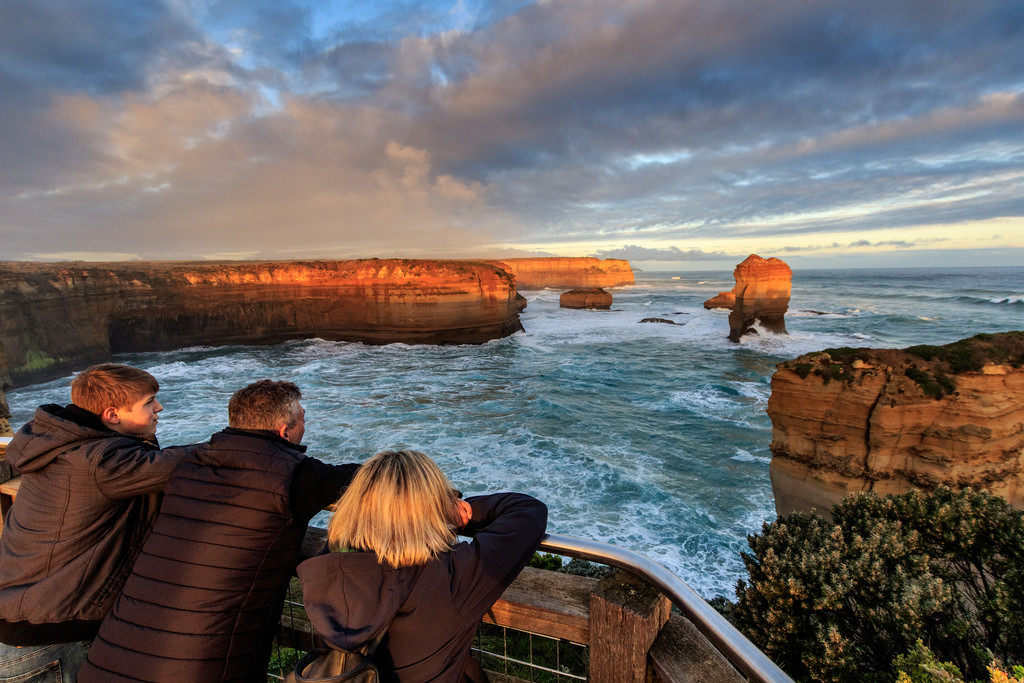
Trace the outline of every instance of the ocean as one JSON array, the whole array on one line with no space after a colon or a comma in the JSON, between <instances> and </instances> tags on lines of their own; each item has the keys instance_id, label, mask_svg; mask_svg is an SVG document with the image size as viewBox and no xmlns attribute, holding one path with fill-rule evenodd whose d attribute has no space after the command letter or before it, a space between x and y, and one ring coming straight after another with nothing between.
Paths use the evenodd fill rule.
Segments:
<instances>
[{"instance_id":1,"label":"ocean","mask_svg":"<svg viewBox=\"0 0 1024 683\"><path fill-rule=\"evenodd\" d=\"M477 346L375 346L318 340L295 341L272 346L191 347L169 352L122 354L116 360L148 369L161 383L160 441L165 445L202 441L227 424L226 402L233 391L263 377L298 382L305 396L308 453L332 462L357 462L382 449L411 448L428 452L465 494L520 490L544 500L550 508L549 531L616 544L663 564L707 599L721 593L733 600L736 581L746 576L739 553L747 548L746 536L776 517L769 478L771 427L766 411L775 364L808 352L838 346L899 348L915 344L943 344L980 333L1024 329L1024 268L963 268L953 269L795 270L786 335L762 334L728 342L728 310L704 311L703 301L735 284L731 272L636 272L636 285L614 289L612 311L560 310L557 290L526 291L528 306L521 317L525 332ZM15 429L29 419L38 403L68 403L70 376L8 393ZM650 316L676 322L639 324Z\"/></svg>"}]
</instances>

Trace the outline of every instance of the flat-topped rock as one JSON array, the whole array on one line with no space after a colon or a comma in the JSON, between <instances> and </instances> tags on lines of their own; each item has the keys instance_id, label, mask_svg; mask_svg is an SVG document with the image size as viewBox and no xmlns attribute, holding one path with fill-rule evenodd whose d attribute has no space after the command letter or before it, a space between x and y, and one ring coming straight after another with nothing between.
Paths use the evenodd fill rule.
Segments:
<instances>
[{"instance_id":1,"label":"flat-topped rock","mask_svg":"<svg viewBox=\"0 0 1024 683\"><path fill-rule=\"evenodd\" d=\"M609 309L613 301L613 296L602 288L587 288L585 289L575 289L565 292L560 295L559 304L561 308L582 309Z\"/></svg>"}]
</instances>

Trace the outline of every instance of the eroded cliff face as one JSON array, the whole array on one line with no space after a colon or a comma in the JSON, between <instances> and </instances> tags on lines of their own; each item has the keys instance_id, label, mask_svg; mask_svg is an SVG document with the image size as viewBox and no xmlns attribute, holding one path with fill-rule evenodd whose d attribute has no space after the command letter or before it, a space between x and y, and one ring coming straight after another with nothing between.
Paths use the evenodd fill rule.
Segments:
<instances>
[{"instance_id":1,"label":"eroded cliff face","mask_svg":"<svg viewBox=\"0 0 1024 683\"><path fill-rule=\"evenodd\" d=\"M17 385L59 375L105 359L118 352L164 350L199 344L259 344L311 337L370 343L480 343L522 330L513 276L492 264L466 261L367 260L356 261L123 263L85 264L0 263L0 351L7 358L0 368Z\"/></svg>"},{"instance_id":2,"label":"eroded cliff face","mask_svg":"<svg viewBox=\"0 0 1024 683\"><path fill-rule=\"evenodd\" d=\"M561 289L604 287L613 287L634 284L635 278L628 261L615 259L603 259L588 257L553 257L551 258L514 258L494 262L503 266L515 275L518 289L542 289L547 287Z\"/></svg>"},{"instance_id":3,"label":"eroded cliff face","mask_svg":"<svg viewBox=\"0 0 1024 683\"><path fill-rule=\"evenodd\" d=\"M804 356L777 366L767 410L773 425L770 472L778 515L813 508L827 515L832 505L852 492L873 491L881 495L944 485L954 488L973 487L1005 497L1014 507L1024 508L1024 331L993 335L981 335L943 347L911 347L905 350L837 349Z\"/></svg>"},{"instance_id":4,"label":"eroded cliff face","mask_svg":"<svg viewBox=\"0 0 1024 683\"><path fill-rule=\"evenodd\" d=\"M8 405L6 401L6 391L11 388L11 379L7 370L8 365L5 354L3 344L0 342L0 437L13 435L9 420L11 416Z\"/></svg>"},{"instance_id":5,"label":"eroded cliff face","mask_svg":"<svg viewBox=\"0 0 1024 683\"><path fill-rule=\"evenodd\" d=\"M752 254L734 269L735 286L731 292L722 292L704 302L705 308L731 308L729 317L730 331L728 338L737 343L741 337L752 332L754 324L758 321L767 332L787 334L784 317L790 300L792 275L790 267L780 259L774 258L764 259L756 254Z\"/></svg>"}]
</instances>

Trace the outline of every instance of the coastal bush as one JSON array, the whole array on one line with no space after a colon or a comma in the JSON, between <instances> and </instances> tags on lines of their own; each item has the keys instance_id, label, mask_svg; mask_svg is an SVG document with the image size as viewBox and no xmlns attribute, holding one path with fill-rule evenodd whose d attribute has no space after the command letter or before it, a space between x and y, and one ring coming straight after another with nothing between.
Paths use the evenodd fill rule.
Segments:
<instances>
[{"instance_id":1,"label":"coastal bush","mask_svg":"<svg viewBox=\"0 0 1024 683\"><path fill-rule=\"evenodd\" d=\"M897 673L896 683L963 683L962 673L956 666L949 662L940 662L929 648L925 646L922 640L918 639L914 648L909 653L898 655L894 660L893 667Z\"/></svg>"},{"instance_id":2,"label":"coastal bush","mask_svg":"<svg viewBox=\"0 0 1024 683\"><path fill-rule=\"evenodd\" d=\"M824 353L827 353L833 361L841 363L848 363L858 358L864 360L871 350L863 347L837 347L825 349Z\"/></svg>"},{"instance_id":3,"label":"coastal bush","mask_svg":"<svg viewBox=\"0 0 1024 683\"><path fill-rule=\"evenodd\" d=\"M799 375L801 379L806 379L810 373L813 367L810 363L802 362L798 362L793 365L794 372Z\"/></svg>"},{"instance_id":4,"label":"coastal bush","mask_svg":"<svg viewBox=\"0 0 1024 683\"><path fill-rule=\"evenodd\" d=\"M906 369L904 374L909 378L918 384L924 394L937 399L941 398L943 395L955 392L955 383L946 374L938 373L933 377L927 372L919 369L915 366L911 366Z\"/></svg>"},{"instance_id":5,"label":"coastal bush","mask_svg":"<svg viewBox=\"0 0 1024 683\"><path fill-rule=\"evenodd\" d=\"M1024 362L1024 331L1012 331L997 334L981 334L943 346L919 345L909 347L903 350L909 354L930 362L935 361L945 363L954 375L970 371L980 371L986 363L1008 364L1019 368Z\"/></svg>"},{"instance_id":6,"label":"coastal bush","mask_svg":"<svg viewBox=\"0 0 1024 683\"><path fill-rule=\"evenodd\" d=\"M953 663L970 680L988 679L986 668L994 658L1012 664L1024 663L1024 516L998 497L968 489L957 492L942 488L928 494L917 491L881 498L869 493L849 498L833 507L833 523L813 513L791 513L763 526L762 533L747 537L752 553L741 553L749 578L739 582L733 616L743 632L798 681L866 681L891 683L895 678L894 659L912 652L921 637L941 661Z\"/></svg>"}]
</instances>

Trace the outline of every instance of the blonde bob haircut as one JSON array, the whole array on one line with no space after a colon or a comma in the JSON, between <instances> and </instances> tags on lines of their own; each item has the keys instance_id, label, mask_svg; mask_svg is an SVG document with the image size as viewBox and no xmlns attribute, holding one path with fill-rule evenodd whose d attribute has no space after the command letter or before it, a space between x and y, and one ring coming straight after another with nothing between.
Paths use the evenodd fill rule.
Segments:
<instances>
[{"instance_id":1,"label":"blonde bob haircut","mask_svg":"<svg viewBox=\"0 0 1024 683\"><path fill-rule=\"evenodd\" d=\"M348 550L374 552L379 563L396 568L425 564L452 546L456 539L455 528L458 522L456 503L457 493L448 479L430 457L419 451L381 451L363 463L339 501L327 528L328 547L334 552Z\"/></svg>"}]
</instances>

